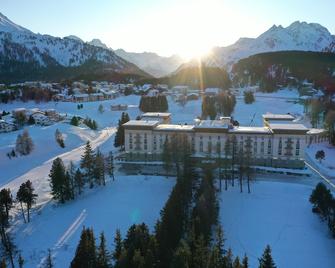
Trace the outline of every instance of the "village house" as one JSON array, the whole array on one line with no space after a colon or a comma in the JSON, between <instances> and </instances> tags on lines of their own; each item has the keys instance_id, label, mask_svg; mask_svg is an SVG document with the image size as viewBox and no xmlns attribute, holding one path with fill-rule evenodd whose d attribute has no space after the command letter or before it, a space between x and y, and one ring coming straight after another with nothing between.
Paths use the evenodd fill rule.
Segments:
<instances>
[{"instance_id":1,"label":"village house","mask_svg":"<svg viewBox=\"0 0 335 268\"><path fill-rule=\"evenodd\" d=\"M10 132L16 130L16 128L15 124L10 122L8 122L4 121L6 120L0 119L0 133L6 132Z\"/></svg>"}]
</instances>

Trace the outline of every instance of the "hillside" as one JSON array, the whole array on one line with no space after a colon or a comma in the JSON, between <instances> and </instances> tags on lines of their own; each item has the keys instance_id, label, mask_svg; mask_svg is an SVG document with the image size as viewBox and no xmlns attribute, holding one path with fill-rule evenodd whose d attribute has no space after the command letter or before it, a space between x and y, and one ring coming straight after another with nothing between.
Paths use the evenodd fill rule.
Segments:
<instances>
[{"instance_id":1,"label":"hillside","mask_svg":"<svg viewBox=\"0 0 335 268\"><path fill-rule=\"evenodd\" d=\"M16 24L0 13L0 82L12 82L37 79L52 80L86 75L87 72L98 75L109 73L121 76L130 74L143 77L151 77L146 73L133 64L116 55L113 51L82 42L80 39L71 37L60 38L47 35L36 34Z\"/></svg>"},{"instance_id":2,"label":"hillside","mask_svg":"<svg viewBox=\"0 0 335 268\"><path fill-rule=\"evenodd\" d=\"M300 81L308 80L310 82L314 82L316 87L322 87L327 90L335 91L335 53L317 52L291 51L284 51L282 52L276 52L257 54L241 60L233 66L232 73L234 78L233 80L235 84L255 84L259 82L266 86L274 86L278 84L286 85L295 81L295 78Z\"/></svg>"},{"instance_id":3,"label":"hillside","mask_svg":"<svg viewBox=\"0 0 335 268\"><path fill-rule=\"evenodd\" d=\"M193 88L200 89L211 87L217 87L227 89L230 87L231 83L228 73L223 69L215 67L207 67L203 65L200 67L189 67L180 69L176 72L169 76L157 79L151 79L141 81L146 82L157 84L156 83L164 84L168 84L170 87L178 85L187 85Z\"/></svg>"},{"instance_id":4,"label":"hillside","mask_svg":"<svg viewBox=\"0 0 335 268\"><path fill-rule=\"evenodd\" d=\"M203 58L203 62L208 66L225 67L228 69L239 60L260 53L282 51L308 51L321 52L325 51L330 52L335 52L335 36L330 33L328 29L321 25L316 23L309 23L297 21L286 27L274 25L266 31L255 38L240 38L238 41L231 45L223 47L214 47L209 55ZM196 61L192 60L187 65L194 65Z\"/></svg>"}]
</instances>

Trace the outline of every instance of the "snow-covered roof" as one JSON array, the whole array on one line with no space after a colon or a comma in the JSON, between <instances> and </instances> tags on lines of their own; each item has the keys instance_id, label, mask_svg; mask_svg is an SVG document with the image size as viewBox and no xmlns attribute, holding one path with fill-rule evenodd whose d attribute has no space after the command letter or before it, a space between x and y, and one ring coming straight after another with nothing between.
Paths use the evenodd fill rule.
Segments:
<instances>
[{"instance_id":1,"label":"snow-covered roof","mask_svg":"<svg viewBox=\"0 0 335 268\"><path fill-rule=\"evenodd\" d=\"M299 131L308 131L308 128L302 124L269 124L269 128L274 131L278 130L281 131L285 130L290 131L290 130Z\"/></svg>"},{"instance_id":2,"label":"snow-covered roof","mask_svg":"<svg viewBox=\"0 0 335 268\"><path fill-rule=\"evenodd\" d=\"M236 133L249 133L253 134L257 133L264 134L271 134L271 132L269 128L265 127L251 127L237 126L239 127L235 127L229 130L229 132Z\"/></svg>"},{"instance_id":3,"label":"snow-covered roof","mask_svg":"<svg viewBox=\"0 0 335 268\"><path fill-rule=\"evenodd\" d=\"M263 119L268 120L293 120L296 118L293 115L289 114L277 114L267 113L262 115Z\"/></svg>"},{"instance_id":4,"label":"snow-covered roof","mask_svg":"<svg viewBox=\"0 0 335 268\"><path fill-rule=\"evenodd\" d=\"M196 126L194 127L199 128L223 128L228 129L230 125L225 122L226 121L220 120L199 120Z\"/></svg>"},{"instance_id":5,"label":"snow-covered roof","mask_svg":"<svg viewBox=\"0 0 335 268\"><path fill-rule=\"evenodd\" d=\"M171 113L155 112L148 112L143 114L142 113L142 117L170 117L171 115Z\"/></svg>"},{"instance_id":6,"label":"snow-covered roof","mask_svg":"<svg viewBox=\"0 0 335 268\"><path fill-rule=\"evenodd\" d=\"M159 124L159 121L155 120L131 120L126 123L122 125L125 127L153 127Z\"/></svg>"},{"instance_id":7,"label":"snow-covered roof","mask_svg":"<svg viewBox=\"0 0 335 268\"><path fill-rule=\"evenodd\" d=\"M312 128L306 133L309 134L321 134L326 132L325 129L322 129Z\"/></svg>"},{"instance_id":8,"label":"snow-covered roof","mask_svg":"<svg viewBox=\"0 0 335 268\"><path fill-rule=\"evenodd\" d=\"M157 126L156 125L155 130L160 131L192 131L194 127L194 125L186 125L168 124L161 124Z\"/></svg>"}]
</instances>

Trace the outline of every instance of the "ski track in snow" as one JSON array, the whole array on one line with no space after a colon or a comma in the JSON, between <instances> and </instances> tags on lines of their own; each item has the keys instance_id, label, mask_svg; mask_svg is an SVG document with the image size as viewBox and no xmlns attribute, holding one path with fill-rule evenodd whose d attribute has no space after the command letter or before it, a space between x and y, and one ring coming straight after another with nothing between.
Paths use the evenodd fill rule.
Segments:
<instances>
[{"instance_id":1,"label":"ski track in snow","mask_svg":"<svg viewBox=\"0 0 335 268\"><path fill-rule=\"evenodd\" d=\"M80 226L84 221L87 216L87 214L86 209L84 209L77 218L72 224L60 238L52 249L51 250L53 259L57 255L59 250L63 247L64 247L67 242L71 237L78 229ZM48 256L46 256L42 258L38 266L39 267L44 267L47 257Z\"/></svg>"}]
</instances>

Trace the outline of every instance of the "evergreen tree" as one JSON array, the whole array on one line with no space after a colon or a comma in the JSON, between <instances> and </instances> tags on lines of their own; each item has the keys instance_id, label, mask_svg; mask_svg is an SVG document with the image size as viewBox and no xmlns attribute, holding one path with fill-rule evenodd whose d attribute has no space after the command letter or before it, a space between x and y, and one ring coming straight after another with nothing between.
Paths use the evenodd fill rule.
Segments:
<instances>
[{"instance_id":1,"label":"evergreen tree","mask_svg":"<svg viewBox=\"0 0 335 268\"><path fill-rule=\"evenodd\" d=\"M93 151L91 147L91 145L89 141L87 141L85 148L84 153L81 158L81 169L82 167L85 171L85 175L88 180L91 189L93 186L94 167L94 162L95 156Z\"/></svg>"},{"instance_id":2,"label":"evergreen tree","mask_svg":"<svg viewBox=\"0 0 335 268\"><path fill-rule=\"evenodd\" d=\"M0 191L0 206L3 206L5 209L7 218L9 218L9 212L13 205L13 198L11 194L10 188L6 189L5 188Z\"/></svg>"},{"instance_id":3,"label":"evergreen tree","mask_svg":"<svg viewBox=\"0 0 335 268\"><path fill-rule=\"evenodd\" d=\"M242 261L242 267L244 268L248 268L249 266L248 259L247 255L244 255L244 257Z\"/></svg>"},{"instance_id":4,"label":"evergreen tree","mask_svg":"<svg viewBox=\"0 0 335 268\"><path fill-rule=\"evenodd\" d=\"M84 182L82 174L79 168L78 168L75 173L74 178L74 183L76 190L77 188L77 193L80 195L82 192L82 190L84 186Z\"/></svg>"},{"instance_id":5,"label":"evergreen tree","mask_svg":"<svg viewBox=\"0 0 335 268\"><path fill-rule=\"evenodd\" d=\"M105 179L105 163L104 158L102 154L98 148L94 161L94 170L93 170L95 181L97 185L104 185L106 184Z\"/></svg>"},{"instance_id":6,"label":"evergreen tree","mask_svg":"<svg viewBox=\"0 0 335 268\"><path fill-rule=\"evenodd\" d=\"M130 119L128 114L124 112L121 114L121 118L118 122L118 126L117 131L115 135L114 146L117 147L123 147L124 145L125 140L124 133L124 129L123 124L127 123Z\"/></svg>"},{"instance_id":7,"label":"evergreen tree","mask_svg":"<svg viewBox=\"0 0 335 268\"><path fill-rule=\"evenodd\" d=\"M276 266L273 259L271 255L271 249L269 245L267 245L262 256L259 260L259 268L276 268Z\"/></svg>"},{"instance_id":8,"label":"evergreen tree","mask_svg":"<svg viewBox=\"0 0 335 268\"><path fill-rule=\"evenodd\" d=\"M106 268L110 267L110 256L106 246L106 241L103 231L100 235L100 242L99 246L97 250L97 268Z\"/></svg>"},{"instance_id":9,"label":"evergreen tree","mask_svg":"<svg viewBox=\"0 0 335 268\"><path fill-rule=\"evenodd\" d=\"M28 124L30 125L34 125L35 124L35 120L32 115L30 115L28 120Z\"/></svg>"},{"instance_id":10,"label":"evergreen tree","mask_svg":"<svg viewBox=\"0 0 335 268\"><path fill-rule=\"evenodd\" d=\"M105 169L108 175L113 178L113 182L115 180L114 173L115 166L114 165L114 158L113 153L111 150L107 156L106 155L105 162Z\"/></svg>"},{"instance_id":11,"label":"evergreen tree","mask_svg":"<svg viewBox=\"0 0 335 268\"><path fill-rule=\"evenodd\" d=\"M172 259L171 264L171 268L190 268L192 256L190 249L187 243L183 240L181 240L180 244L176 250Z\"/></svg>"},{"instance_id":12,"label":"evergreen tree","mask_svg":"<svg viewBox=\"0 0 335 268\"><path fill-rule=\"evenodd\" d=\"M118 267L119 261L120 261L123 250L122 240L121 233L119 229L118 230L117 228L116 233L114 240L114 251L112 255L112 258L115 263L115 266Z\"/></svg>"},{"instance_id":13,"label":"evergreen tree","mask_svg":"<svg viewBox=\"0 0 335 268\"><path fill-rule=\"evenodd\" d=\"M19 254L18 260L19 268L23 268L23 266L25 262L21 254Z\"/></svg>"},{"instance_id":14,"label":"evergreen tree","mask_svg":"<svg viewBox=\"0 0 335 268\"><path fill-rule=\"evenodd\" d=\"M253 104L251 103L255 102L255 99L254 95L252 91L244 91L244 102L247 104Z\"/></svg>"},{"instance_id":15,"label":"evergreen tree","mask_svg":"<svg viewBox=\"0 0 335 268\"><path fill-rule=\"evenodd\" d=\"M48 254L43 266L43 268L52 268L54 267L53 260L52 256L51 251L52 250L48 249Z\"/></svg>"},{"instance_id":16,"label":"evergreen tree","mask_svg":"<svg viewBox=\"0 0 335 268\"><path fill-rule=\"evenodd\" d=\"M74 258L71 262L70 267L73 268L97 268L96 252L95 239L94 234L92 229L87 229L84 227L82 231L79 243L77 247L76 252Z\"/></svg>"},{"instance_id":17,"label":"evergreen tree","mask_svg":"<svg viewBox=\"0 0 335 268\"><path fill-rule=\"evenodd\" d=\"M54 199L63 203L67 200L66 195L66 180L67 180L66 176L66 172L62 159L58 157L53 162L52 167L49 174L50 180L51 193Z\"/></svg>"},{"instance_id":18,"label":"evergreen tree","mask_svg":"<svg viewBox=\"0 0 335 268\"><path fill-rule=\"evenodd\" d=\"M78 126L79 124L79 118L75 116L73 116L70 122L70 124L74 126Z\"/></svg>"},{"instance_id":19,"label":"evergreen tree","mask_svg":"<svg viewBox=\"0 0 335 268\"><path fill-rule=\"evenodd\" d=\"M21 206L22 214L23 212L24 222L25 220L25 219L23 207L23 202L26 206L27 212L27 221L30 222L30 211L32 207L32 205L36 203L37 196L38 195L34 193L34 189L30 180L26 181L27 182L22 183L17 193L16 199L17 199Z\"/></svg>"}]
</instances>

